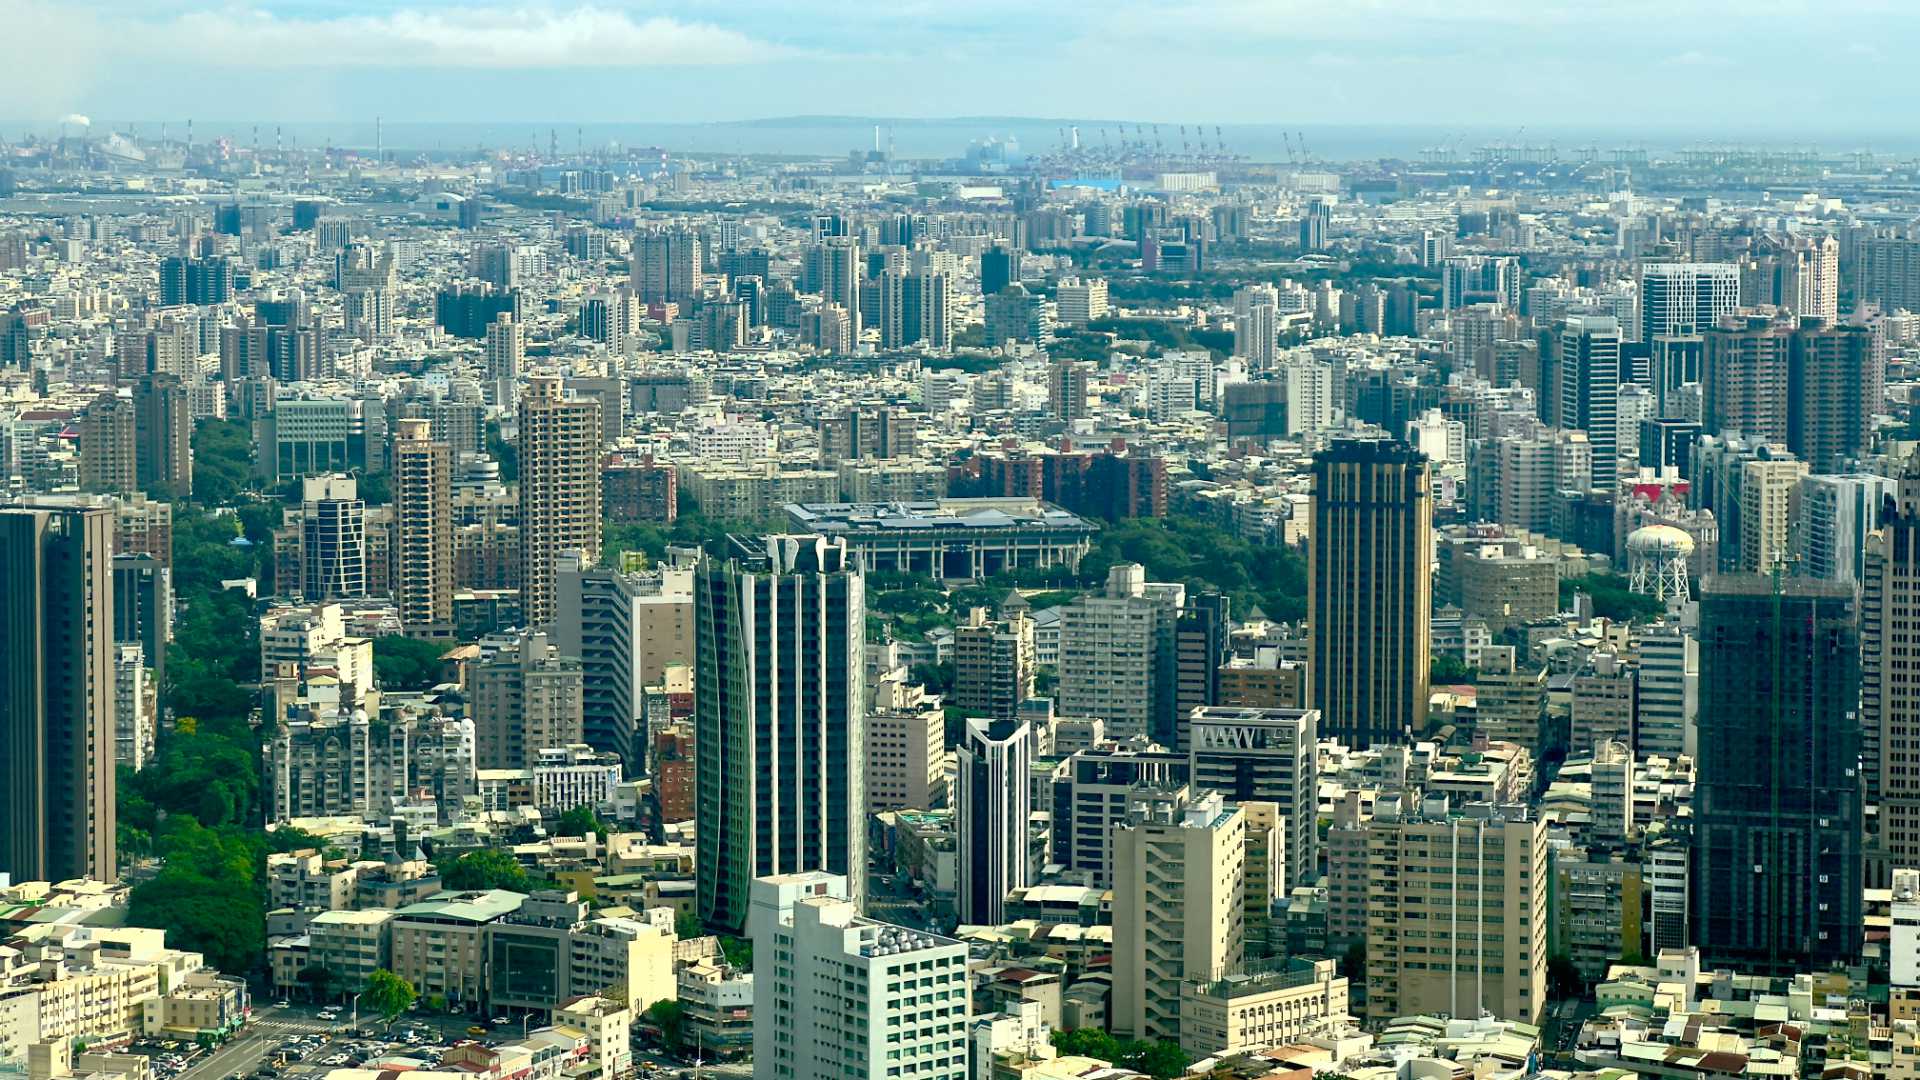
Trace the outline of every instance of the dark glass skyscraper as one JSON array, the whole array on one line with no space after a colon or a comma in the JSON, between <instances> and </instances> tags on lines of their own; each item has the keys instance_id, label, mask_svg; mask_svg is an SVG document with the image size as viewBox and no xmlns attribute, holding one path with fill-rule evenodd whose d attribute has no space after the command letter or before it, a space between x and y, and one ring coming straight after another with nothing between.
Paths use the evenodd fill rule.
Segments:
<instances>
[{"instance_id":1,"label":"dark glass skyscraper","mask_svg":"<svg viewBox=\"0 0 1920 1080\"><path fill-rule=\"evenodd\" d=\"M115 709L113 655L112 509L37 507L0 509L0 871L17 882L87 877L109 882L116 879L114 775Z\"/></svg>"},{"instance_id":2,"label":"dark glass skyscraper","mask_svg":"<svg viewBox=\"0 0 1920 1080\"><path fill-rule=\"evenodd\" d=\"M865 894L864 778L865 638L864 578L845 542L806 534L747 539L734 537L729 557L706 559L695 580L696 662L696 912L713 927L738 931L746 920L752 878L817 870L848 876L856 902Z\"/></svg>"},{"instance_id":3,"label":"dark glass skyscraper","mask_svg":"<svg viewBox=\"0 0 1920 1080\"><path fill-rule=\"evenodd\" d=\"M1395 440L1380 438L1338 438L1313 458L1309 579L1310 700L1322 715L1322 733L1361 749L1380 742L1402 742L1425 727L1429 679L1432 572L1431 478L1426 456Z\"/></svg>"},{"instance_id":4,"label":"dark glass skyscraper","mask_svg":"<svg viewBox=\"0 0 1920 1080\"><path fill-rule=\"evenodd\" d=\"M1698 744L1690 918L1705 963L1744 971L1778 973L1818 970L1859 957L1862 937L1862 812L1857 709L1860 665L1854 595L1850 584L1731 574L1706 579L1701 606Z\"/></svg>"}]
</instances>

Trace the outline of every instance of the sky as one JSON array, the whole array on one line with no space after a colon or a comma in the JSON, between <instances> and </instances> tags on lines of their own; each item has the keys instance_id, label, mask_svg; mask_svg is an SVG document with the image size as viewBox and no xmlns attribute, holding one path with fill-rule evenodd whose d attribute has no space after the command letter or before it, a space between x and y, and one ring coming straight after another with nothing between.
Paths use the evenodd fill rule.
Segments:
<instances>
[{"instance_id":1,"label":"sky","mask_svg":"<svg viewBox=\"0 0 1920 1080\"><path fill-rule=\"evenodd\" d=\"M1920 43L1920 2L1912 0L1080 0L592 0L259 0L250 4L157 0L0 0L0 23L10 44L0 70L0 126L47 131L71 113L114 127L159 120L333 122L382 116L391 121L713 122L796 115L1068 117L1178 122L1502 128L1752 133L1920 135L1908 67Z\"/></svg>"}]
</instances>

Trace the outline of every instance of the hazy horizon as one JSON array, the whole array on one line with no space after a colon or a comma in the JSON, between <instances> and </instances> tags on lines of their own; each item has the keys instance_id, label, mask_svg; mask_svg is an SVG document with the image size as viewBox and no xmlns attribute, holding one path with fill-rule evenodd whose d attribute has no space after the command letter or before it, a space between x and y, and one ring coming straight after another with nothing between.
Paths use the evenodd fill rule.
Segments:
<instances>
[{"instance_id":1,"label":"hazy horizon","mask_svg":"<svg viewBox=\"0 0 1920 1080\"><path fill-rule=\"evenodd\" d=\"M927 120L1094 117L1224 126L1272 123L1305 130L1376 126L1498 133L1513 141L1540 130L1768 134L1790 141L1913 130L1895 59L1920 41L1920 6L1881 0L1625 0L1599 8L1557 0L1217 0L1177 5L1134 0L948 5L916 0L869 8L807 0L551 3L474 0L261 0L253 4L0 0L0 18L26 43L0 77L0 123L12 130L48 131L70 113L110 126L229 115L287 124L448 123L489 116L489 124L751 124L773 119L880 115Z\"/></svg>"}]
</instances>

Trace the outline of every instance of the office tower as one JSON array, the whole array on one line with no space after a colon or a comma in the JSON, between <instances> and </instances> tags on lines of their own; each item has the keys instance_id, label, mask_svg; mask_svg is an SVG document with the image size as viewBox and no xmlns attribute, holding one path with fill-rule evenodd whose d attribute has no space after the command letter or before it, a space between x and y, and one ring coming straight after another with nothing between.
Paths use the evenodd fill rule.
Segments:
<instances>
[{"instance_id":1,"label":"office tower","mask_svg":"<svg viewBox=\"0 0 1920 1080\"><path fill-rule=\"evenodd\" d=\"M1230 660L1231 604L1229 596L1210 588L1187 601L1178 614L1174 630L1173 661L1173 695L1174 736L1169 748L1179 750L1189 747L1188 724L1194 709L1220 704L1220 669Z\"/></svg>"},{"instance_id":2,"label":"office tower","mask_svg":"<svg viewBox=\"0 0 1920 1080\"><path fill-rule=\"evenodd\" d=\"M1266 803L1276 806L1276 823L1281 833L1280 880L1274 883L1276 895L1287 896L1293 888L1312 884L1317 878L1318 851L1316 818L1318 715L1311 709L1251 709L1213 707L1197 709L1191 717L1191 744L1188 750L1193 791L1218 793L1231 804Z\"/></svg>"},{"instance_id":3,"label":"office tower","mask_svg":"<svg viewBox=\"0 0 1920 1080\"><path fill-rule=\"evenodd\" d=\"M1432 517L1431 479L1425 458L1398 441L1373 438L1338 438L1313 457L1309 546L1309 677L1312 705L1319 713L1324 734L1356 747L1403 740L1422 731L1426 723L1430 651Z\"/></svg>"},{"instance_id":4,"label":"office tower","mask_svg":"<svg viewBox=\"0 0 1920 1080\"><path fill-rule=\"evenodd\" d=\"M1055 419L1066 422L1089 418L1091 414L1090 399L1095 372L1093 365L1082 361L1060 359L1052 362L1048 372L1048 411Z\"/></svg>"},{"instance_id":5,"label":"office tower","mask_svg":"<svg viewBox=\"0 0 1920 1080\"><path fill-rule=\"evenodd\" d=\"M1061 610L1058 703L1062 715L1099 717L1107 721L1109 734L1120 740L1143 734L1170 748L1174 738L1173 693L1173 633L1184 590L1180 585L1149 584L1140 564L1125 563L1112 566L1104 593L1085 595Z\"/></svg>"},{"instance_id":6,"label":"office tower","mask_svg":"<svg viewBox=\"0 0 1920 1080\"><path fill-rule=\"evenodd\" d=\"M1327 237L1331 220L1331 203L1323 198L1313 198L1304 206L1299 224L1299 246L1302 253L1324 251L1327 246Z\"/></svg>"},{"instance_id":7,"label":"office tower","mask_svg":"<svg viewBox=\"0 0 1920 1080\"><path fill-rule=\"evenodd\" d=\"M626 340L622 298L612 294L596 293L583 299L580 310L580 335L586 339L606 345L613 352L623 351Z\"/></svg>"},{"instance_id":8,"label":"office tower","mask_svg":"<svg viewBox=\"0 0 1920 1080\"><path fill-rule=\"evenodd\" d=\"M601 498L599 464L603 410L597 400L564 397L559 376L538 376L530 379L520 404L518 432L520 473L519 488L522 571L522 608L528 626L544 626L554 618L555 563L561 551L579 551L588 563L598 560L601 531Z\"/></svg>"},{"instance_id":9,"label":"office tower","mask_svg":"<svg viewBox=\"0 0 1920 1080\"><path fill-rule=\"evenodd\" d=\"M1861 712L1869 746L1862 756L1867 802L1878 806L1879 838L1875 852L1874 883L1885 881L1888 867L1920 867L1920 685L1911 676L1920 664L1920 638L1910 631L1920 615L1920 455L1913 455L1904 465L1895 497L1869 539L1861 582L1862 687Z\"/></svg>"},{"instance_id":10,"label":"office tower","mask_svg":"<svg viewBox=\"0 0 1920 1080\"><path fill-rule=\"evenodd\" d=\"M1056 290L1057 319L1062 326L1083 327L1092 322L1104 319L1109 315L1109 287L1106 278L1062 278Z\"/></svg>"},{"instance_id":11,"label":"office tower","mask_svg":"<svg viewBox=\"0 0 1920 1080\"><path fill-rule=\"evenodd\" d=\"M155 717L150 707L152 700L152 685L142 646L136 642L115 642L113 648L114 706L114 758L116 765L125 765L137 772L153 757L155 738Z\"/></svg>"},{"instance_id":12,"label":"office tower","mask_svg":"<svg viewBox=\"0 0 1920 1080\"><path fill-rule=\"evenodd\" d=\"M532 769L542 750L583 742L582 674L579 659L563 655L545 632L521 632L516 638L472 666L469 676L468 695L475 728L477 765L486 769Z\"/></svg>"},{"instance_id":13,"label":"office tower","mask_svg":"<svg viewBox=\"0 0 1920 1080\"><path fill-rule=\"evenodd\" d=\"M1808 475L1808 464L1788 454L1775 454L1770 447L1762 446L1760 456L1741 464L1738 497L1738 569L1750 573L1768 573L1788 557L1793 496L1803 478Z\"/></svg>"},{"instance_id":14,"label":"office tower","mask_svg":"<svg viewBox=\"0 0 1920 1080\"><path fill-rule=\"evenodd\" d=\"M1654 392L1657 417L1678 417L1680 387L1701 382L1704 365L1704 332L1656 335L1649 344L1649 383Z\"/></svg>"},{"instance_id":15,"label":"office tower","mask_svg":"<svg viewBox=\"0 0 1920 1080\"><path fill-rule=\"evenodd\" d=\"M625 760L629 777L639 775L649 741L644 708L645 688L663 684L669 667L694 663L692 572L670 567L654 573L633 573L585 565L577 555L562 553L557 566L557 610L551 634L562 655L577 657L582 666L584 740L597 750L619 754Z\"/></svg>"},{"instance_id":16,"label":"office tower","mask_svg":"<svg viewBox=\"0 0 1920 1080\"><path fill-rule=\"evenodd\" d=\"M806 253L803 265L803 289L820 295L824 304L835 306L846 312L851 328L852 340L857 341L864 325L861 307L861 294L864 277L860 247L857 240L849 237L832 237L810 247Z\"/></svg>"},{"instance_id":17,"label":"office tower","mask_svg":"<svg viewBox=\"0 0 1920 1080\"><path fill-rule=\"evenodd\" d=\"M1897 496L1897 482L1892 478L1864 473L1838 475L1811 474L1802 477L1791 499L1790 549L1798 575L1852 583L1862 581L1868 535L1878 526L1883 504Z\"/></svg>"},{"instance_id":18,"label":"office tower","mask_svg":"<svg viewBox=\"0 0 1920 1080\"><path fill-rule=\"evenodd\" d=\"M1681 476L1691 475L1691 449L1702 433L1702 424L1691 420L1668 418L1642 419L1639 427L1637 460L1640 467L1657 471L1671 467Z\"/></svg>"},{"instance_id":19,"label":"office tower","mask_svg":"<svg viewBox=\"0 0 1920 1080\"><path fill-rule=\"evenodd\" d=\"M518 379L525 360L525 328L510 313L501 313L487 326L485 344L485 372L489 384L510 383Z\"/></svg>"},{"instance_id":20,"label":"office tower","mask_svg":"<svg viewBox=\"0 0 1920 1080\"><path fill-rule=\"evenodd\" d=\"M112 543L113 511L103 508L26 508L0 509L0 722L0 871L19 881L58 881L80 877L116 881L114 763L115 742Z\"/></svg>"},{"instance_id":21,"label":"office tower","mask_svg":"<svg viewBox=\"0 0 1920 1080\"><path fill-rule=\"evenodd\" d=\"M395 526L394 597L402 625L411 637L450 638L453 628L453 524L451 510L451 452L447 443L431 439L431 420L408 418L398 420L391 471Z\"/></svg>"},{"instance_id":22,"label":"office tower","mask_svg":"<svg viewBox=\"0 0 1920 1080\"><path fill-rule=\"evenodd\" d=\"M852 1077L885 1077L909 1068L914 1076L955 1080L966 1077L971 1008L967 946L958 940L862 917L860 904L843 875L804 872L765 876L753 881L751 931L756 959L753 986L753 1059L755 1075L792 1080L847 1080Z\"/></svg>"},{"instance_id":23,"label":"office tower","mask_svg":"<svg viewBox=\"0 0 1920 1080\"><path fill-rule=\"evenodd\" d=\"M142 378L134 385L133 400L137 448L135 455L138 484L141 489L171 500L183 500L189 497L192 489L192 416L187 389L178 375L154 374Z\"/></svg>"},{"instance_id":24,"label":"office tower","mask_svg":"<svg viewBox=\"0 0 1920 1080\"><path fill-rule=\"evenodd\" d=\"M1025 285L1015 282L988 298L985 304L985 344L992 348L1011 342L1031 344L1045 341L1051 333L1044 296L1026 289Z\"/></svg>"},{"instance_id":25,"label":"office tower","mask_svg":"<svg viewBox=\"0 0 1920 1080\"><path fill-rule=\"evenodd\" d=\"M1701 333L1739 309L1740 267L1730 263L1644 263L1641 275L1641 323L1638 341L1652 343L1658 335L1679 335Z\"/></svg>"},{"instance_id":26,"label":"office tower","mask_svg":"<svg viewBox=\"0 0 1920 1080\"><path fill-rule=\"evenodd\" d=\"M1859 300L1876 304L1884 311L1920 311L1920 238L1865 238L1859 242L1855 275Z\"/></svg>"},{"instance_id":27,"label":"office tower","mask_svg":"<svg viewBox=\"0 0 1920 1080\"><path fill-rule=\"evenodd\" d=\"M1266 284L1251 284L1236 289L1233 299L1234 327L1233 355L1245 358L1251 370L1270 366L1276 361L1278 293L1274 286Z\"/></svg>"},{"instance_id":28,"label":"office tower","mask_svg":"<svg viewBox=\"0 0 1920 1080\"><path fill-rule=\"evenodd\" d=\"M1834 583L1748 574L1707 578L1700 608L1700 688L1690 921L1705 964L1759 973L1793 973L1858 961L1862 938L1862 805L1858 776L1860 651L1853 589Z\"/></svg>"},{"instance_id":29,"label":"office tower","mask_svg":"<svg viewBox=\"0 0 1920 1080\"><path fill-rule=\"evenodd\" d=\"M1524 805L1469 804L1453 809L1443 795L1416 800L1411 793L1382 795L1366 833L1366 1020L1376 1024L1401 1016L1432 1014L1469 1017L1485 1014L1537 1024L1546 1003L1548 865L1546 824Z\"/></svg>"},{"instance_id":30,"label":"office tower","mask_svg":"<svg viewBox=\"0 0 1920 1080\"><path fill-rule=\"evenodd\" d=\"M814 536L735 538L730 556L705 560L695 579L697 802L696 912L710 927L738 929L746 919L749 883L755 877L815 870L854 875L853 897L865 894L864 579L847 543Z\"/></svg>"},{"instance_id":31,"label":"office tower","mask_svg":"<svg viewBox=\"0 0 1920 1080\"><path fill-rule=\"evenodd\" d=\"M982 295L989 296L999 293L1008 285L1022 279L1022 256L1018 249L1005 245L995 245L981 254L980 282Z\"/></svg>"},{"instance_id":32,"label":"office tower","mask_svg":"<svg viewBox=\"0 0 1920 1080\"><path fill-rule=\"evenodd\" d=\"M217 304L227 303L233 298L234 272L231 262L221 255L202 258L172 256L162 260L160 271L160 302L162 306Z\"/></svg>"},{"instance_id":33,"label":"office tower","mask_svg":"<svg viewBox=\"0 0 1920 1080\"><path fill-rule=\"evenodd\" d=\"M1441 310L1446 313L1472 304L1493 303L1507 309L1519 309L1521 273L1517 260L1509 256L1468 255L1447 257L1441 263Z\"/></svg>"},{"instance_id":34,"label":"office tower","mask_svg":"<svg viewBox=\"0 0 1920 1080\"><path fill-rule=\"evenodd\" d=\"M636 233L633 240L630 276L631 286L643 304L673 303L685 307L691 303L698 292L702 277L702 254L699 236L683 227Z\"/></svg>"},{"instance_id":35,"label":"office tower","mask_svg":"<svg viewBox=\"0 0 1920 1080\"><path fill-rule=\"evenodd\" d=\"M1181 985L1187 981L1209 982L1240 970L1245 949L1246 816L1240 807L1227 805L1214 792L1191 799L1141 792L1129 807L1127 820L1115 836L1113 895L1113 974L1111 1029L1119 1038L1181 1041Z\"/></svg>"},{"instance_id":36,"label":"office tower","mask_svg":"<svg viewBox=\"0 0 1920 1080\"><path fill-rule=\"evenodd\" d=\"M313 601L366 597L368 586L368 550L365 503L357 496L357 481L350 475L335 474L304 478L300 533L301 565L300 596Z\"/></svg>"},{"instance_id":37,"label":"office tower","mask_svg":"<svg viewBox=\"0 0 1920 1080\"><path fill-rule=\"evenodd\" d=\"M171 568L153 556L143 552L115 553L110 564L113 577L113 640L117 643L136 643L142 646L146 664L152 671L155 688L163 693L166 683L166 646L173 640ZM116 551L123 546L116 542Z\"/></svg>"},{"instance_id":38,"label":"office tower","mask_svg":"<svg viewBox=\"0 0 1920 1080\"><path fill-rule=\"evenodd\" d=\"M956 754L955 815L958 878L956 901L959 924L996 926L1006 921L1004 903L1007 891L1028 885L1031 733L1026 721L1009 718L968 720Z\"/></svg>"},{"instance_id":39,"label":"office tower","mask_svg":"<svg viewBox=\"0 0 1920 1080\"><path fill-rule=\"evenodd\" d=\"M130 398L109 392L100 394L87 407L80 421L79 469L81 489L86 492L129 493L138 490L137 443L134 402Z\"/></svg>"},{"instance_id":40,"label":"office tower","mask_svg":"<svg viewBox=\"0 0 1920 1080\"><path fill-rule=\"evenodd\" d=\"M1594 484L1610 489L1619 469L1617 406L1621 379L1621 333L1618 321L1611 316L1571 315L1566 318L1558 336L1559 427L1585 432L1592 450Z\"/></svg>"},{"instance_id":41,"label":"office tower","mask_svg":"<svg viewBox=\"0 0 1920 1080\"><path fill-rule=\"evenodd\" d=\"M1699 669L1698 642L1688 630L1676 622L1660 622L1638 629L1635 645L1639 666L1636 688L1636 752L1646 756L1656 755L1673 759L1683 755L1693 757L1698 749L1696 727Z\"/></svg>"},{"instance_id":42,"label":"office tower","mask_svg":"<svg viewBox=\"0 0 1920 1080\"><path fill-rule=\"evenodd\" d=\"M1000 621L988 620L985 609L973 608L964 621L954 627L953 653L954 677L950 703L956 707L992 718L1009 719L1015 716L1021 702L1033 696L1036 666L1033 623L1024 611L1013 611Z\"/></svg>"}]
</instances>

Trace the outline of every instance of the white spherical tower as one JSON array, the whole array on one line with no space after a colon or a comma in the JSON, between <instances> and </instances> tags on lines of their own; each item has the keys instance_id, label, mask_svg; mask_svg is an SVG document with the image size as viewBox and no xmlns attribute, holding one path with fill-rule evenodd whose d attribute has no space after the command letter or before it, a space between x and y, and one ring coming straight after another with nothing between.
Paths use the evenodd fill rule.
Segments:
<instances>
[{"instance_id":1,"label":"white spherical tower","mask_svg":"<svg viewBox=\"0 0 1920 1080\"><path fill-rule=\"evenodd\" d=\"M1628 536L1627 545L1631 592L1651 595L1662 601L1683 603L1690 599L1690 586L1687 564L1696 547L1693 538L1683 530L1669 525L1650 525L1635 530Z\"/></svg>"}]
</instances>

